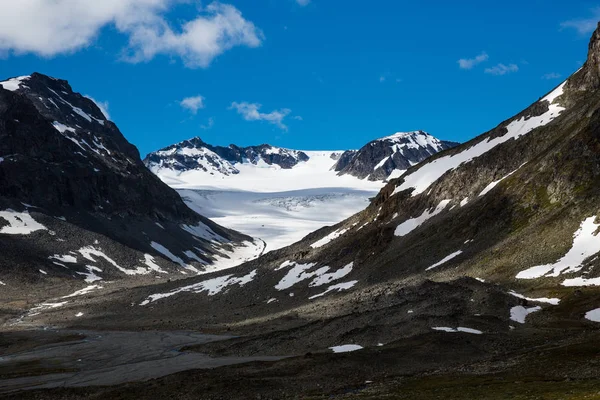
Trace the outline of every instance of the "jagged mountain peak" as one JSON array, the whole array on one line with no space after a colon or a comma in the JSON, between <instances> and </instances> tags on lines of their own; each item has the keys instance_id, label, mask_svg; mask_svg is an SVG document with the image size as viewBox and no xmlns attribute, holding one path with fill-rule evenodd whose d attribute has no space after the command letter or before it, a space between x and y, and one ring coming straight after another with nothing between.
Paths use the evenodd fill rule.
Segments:
<instances>
[{"instance_id":1,"label":"jagged mountain peak","mask_svg":"<svg viewBox=\"0 0 600 400\"><path fill-rule=\"evenodd\" d=\"M592 35L588 47L588 52L586 61L582 67L570 78L566 88L581 91L594 90L600 88L600 21L597 28Z\"/></svg>"},{"instance_id":2,"label":"jagged mountain peak","mask_svg":"<svg viewBox=\"0 0 600 400\"><path fill-rule=\"evenodd\" d=\"M255 146L241 147L231 144L227 147L211 145L205 142L199 137L194 137L149 154L144 161L147 167L156 172L162 169L168 169L180 172L198 170L206 172L212 175L222 175L226 176L238 174L237 164L247 164L277 166L283 169L289 169L309 159L308 155L302 151L287 149L265 144Z\"/></svg>"},{"instance_id":3,"label":"jagged mountain peak","mask_svg":"<svg viewBox=\"0 0 600 400\"><path fill-rule=\"evenodd\" d=\"M455 146L457 143L442 141L423 131L400 132L371 141L358 150L348 151L341 155L334 169L341 175L349 174L362 179L367 178L373 181L389 179L398 177L410 167L441 151Z\"/></svg>"}]
</instances>

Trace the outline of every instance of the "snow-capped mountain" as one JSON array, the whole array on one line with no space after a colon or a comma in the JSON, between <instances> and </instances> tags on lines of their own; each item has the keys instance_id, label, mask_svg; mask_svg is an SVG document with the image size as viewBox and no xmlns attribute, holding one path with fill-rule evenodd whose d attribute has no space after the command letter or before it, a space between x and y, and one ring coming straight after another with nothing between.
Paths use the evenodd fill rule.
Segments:
<instances>
[{"instance_id":1,"label":"snow-capped mountain","mask_svg":"<svg viewBox=\"0 0 600 400\"><path fill-rule=\"evenodd\" d=\"M398 177L411 167L439 152L458 145L457 143L440 140L423 131L416 131L412 132L400 132L390 136L371 141L357 151L351 150L343 153L333 168L341 175L348 174L362 179L367 178L372 181L380 181Z\"/></svg>"},{"instance_id":2,"label":"snow-capped mountain","mask_svg":"<svg viewBox=\"0 0 600 400\"><path fill-rule=\"evenodd\" d=\"M387 173L400 173L396 168L405 168L450 145L422 132L404 133L373 141L358 151L302 151L279 148L267 144L242 148L232 145L226 147L212 146L197 138L184 141L148 155L144 161L148 168L177 191L191 208L225 226L264 240L267 244L267 250L274 250L298 241L311 232L324 226L334 224L363 209L382 186ZM362 179L365 170L370 179Z\"/></svg>"},{"instance_id":3,"label":"snow-capped mountain","mask_svg":"<svg viewBox=\"0 0 600 400\"><path fill-rule=\"evenodd\" d=\"M35 73L0 82L0 255L0 281L6 284L5 293L19 290L19 285L29 282L47 285L54 281L53 291L65 286L112 280L156 280L155 276L179 277L221 267L235 265L236 261L248 259L260 254L265 245L246 236L220 226L188 208L177 193L151 174L141 161L138 150L125 139L115 124L108 119L93 101L73 91L66 81Z\"/></svg>"},{"instance_id":4,"label":"snow-capped mountain","mask_svg":"<svg viewBox=\"0 0 600 400\"><path fill-rule=\"evenodd\" d=\"M212 175L222 175L227 176L241 173L234 165L239 164L244 164L276 166L285 169L291 169L299 163L309 160L308 155L302 151L290 150L276 147L265 144L257 146L239 147L233 144L227 147L213 146L204 142L198 137L196 137L149 154L144 161L151 170L156 171L163 169L170 169L180 172L195 170L205 172Z\"/></svg>"},{"instance_id":5,"label":"snow-capped mountain","mask_svg":"<svg viewBox=\"0 0 600 400\"><path fill-rule=\"evenodd\" d=\"M287 170L300 167L305 163L309 163L312 157L321 157L326 154L326 160L314 161L325 170L334 170L338 176L349 175L362 179L367 178L371 181L382 181L390 177L396 177L433 154L456 145L457 143L442 141L422 131L399 133L370 142L359 150L337 151L303 151L280 148L266 144L241 148L235 145L224 147L207 144L199 138L190 139L149 154L144 161L147 166L160 177L180 176L182 180L191 181L184 176L195 176L198 180L202 174L220 178L242 173L246 179L249 174L260 174L259 169L270 168Z\"/></svg>"}]
</instances>

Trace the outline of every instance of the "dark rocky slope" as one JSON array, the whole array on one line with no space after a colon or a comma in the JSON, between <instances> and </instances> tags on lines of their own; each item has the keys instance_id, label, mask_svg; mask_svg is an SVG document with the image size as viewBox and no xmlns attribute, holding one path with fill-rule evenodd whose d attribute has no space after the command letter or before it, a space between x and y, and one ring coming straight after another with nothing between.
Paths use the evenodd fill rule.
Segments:
<instances>
[{"instance_id":1,"label":"dark rocky slope","mask_svg":"<svg viewBox=\"0 0 600 400\"><path fill-rule=\"evenodd\" d=\"M156 276L166 279L210 268L215 258L226 259L234 248L244 242L252 242L250 238L219 226L189 209L176 192L164 184L144 167L136 148L125 139L115 124L108 120L94 102L73 91L67 82L35 73L28 77L14 78L0 84L0 280L3 284L2 297L4 303L23 304L73 289L100 279L123 279L154 281ZM26 300L21 290L25 284L31 288Z\"/></svg>"}]
</instances>

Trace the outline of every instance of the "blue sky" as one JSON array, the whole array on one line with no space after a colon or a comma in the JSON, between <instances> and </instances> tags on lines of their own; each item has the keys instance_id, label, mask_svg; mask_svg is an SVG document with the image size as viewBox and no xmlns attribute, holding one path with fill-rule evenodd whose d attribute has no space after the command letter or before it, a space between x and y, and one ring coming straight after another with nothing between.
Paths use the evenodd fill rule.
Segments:
<instances>
[{"instance_id":1,"label":"blue sky","mask_svg":"<svg viewBox=\"0 0 600 400\"><path fill-rule=\"evenodd\" d=\"M584 1L554 2L537 0L492 2L470 1L452 2L435 0L427 2L381 0L369 3L350 0L231 0L221 3L169 0L111 0L79 10L71 4L74 0L40 0L45 9L27 9L28 5L11 5L14 15L0 16L0 74L5 78L36 71L69 80L75 90L108 104L110 116L129 140L145 153L197 135L210 143L247 145L265 143L297 149L355 149L375 138L401 131L422 129L444 140L465 141L495 126L554 88L585 61L589 36L600 15L600 3ZM183 25L191 21L198 23L187 26L186 34L181 34ZM221 33L226 39L213 39Z\"/></svg>"}]
</instances>

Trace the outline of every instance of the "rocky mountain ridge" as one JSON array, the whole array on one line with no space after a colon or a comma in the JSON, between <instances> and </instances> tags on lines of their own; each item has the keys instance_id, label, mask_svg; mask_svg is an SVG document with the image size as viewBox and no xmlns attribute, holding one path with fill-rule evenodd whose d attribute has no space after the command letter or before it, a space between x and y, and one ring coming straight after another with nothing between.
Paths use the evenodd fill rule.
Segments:
<instances>
[{"instance_id":1,"label":"rocky mountain ridge","mask_svg":"<svg viewBox=\"0 0 600 400\"><path fill-rule=\"evenodd\" d=\"M370 142L358 150L345 151L333 168L341 175L351 175L363 179L367 178L372 181L378 181L396 178L411 167L439 152L456 146L458 143L440 140L423 131L416 131L412 132L401 132L379 139Z\"/></svg>"},{"instance_id":2,"label":"rocky mountain ridge","mask_svg":"<svg viewBox=\"0 0 600 400\"><path fill-rule=\"evenodd\" d=\"M256 165L262 164L271 166L276 165L283 169L291 169L299 163L310 159L305 152L280 148L265 144L256 146L240 147L232 144L227 147L210 145L204 142L199 136L173 145L149 154L144 160L146 166L152 170L167 168L177 171L202 170L210 174L219 174L227 176L241 173L234 165L246 163Z\"/></svg>"},{"instance_id":3,"label":"rocky mountain ridge","mask_svg":"<svg viewBox=\"0 0 600 400\"><path fill-rule=\"evenodd\" d=\"M215 146L206 143L199 138L193 138L149 154L144 160L147 167L160 176L162 170L169 170L179 173L194 171L203 171L208 174L226 177L240 173L239 165L269 166L289 170L309 161L312 153L323 153L321 152L292 150L264 144L259 146L239 147L233 144L227 147ZM441 141L422 131L400 133L371 141L359 150L339 151L330 151L330 169L335 170L339 176L348 175L363 179L367 177L372 181L382 181L390 177L398 176L407 169L439 151L456 145L456 143Z\"/></svg>"}]
</instances>

